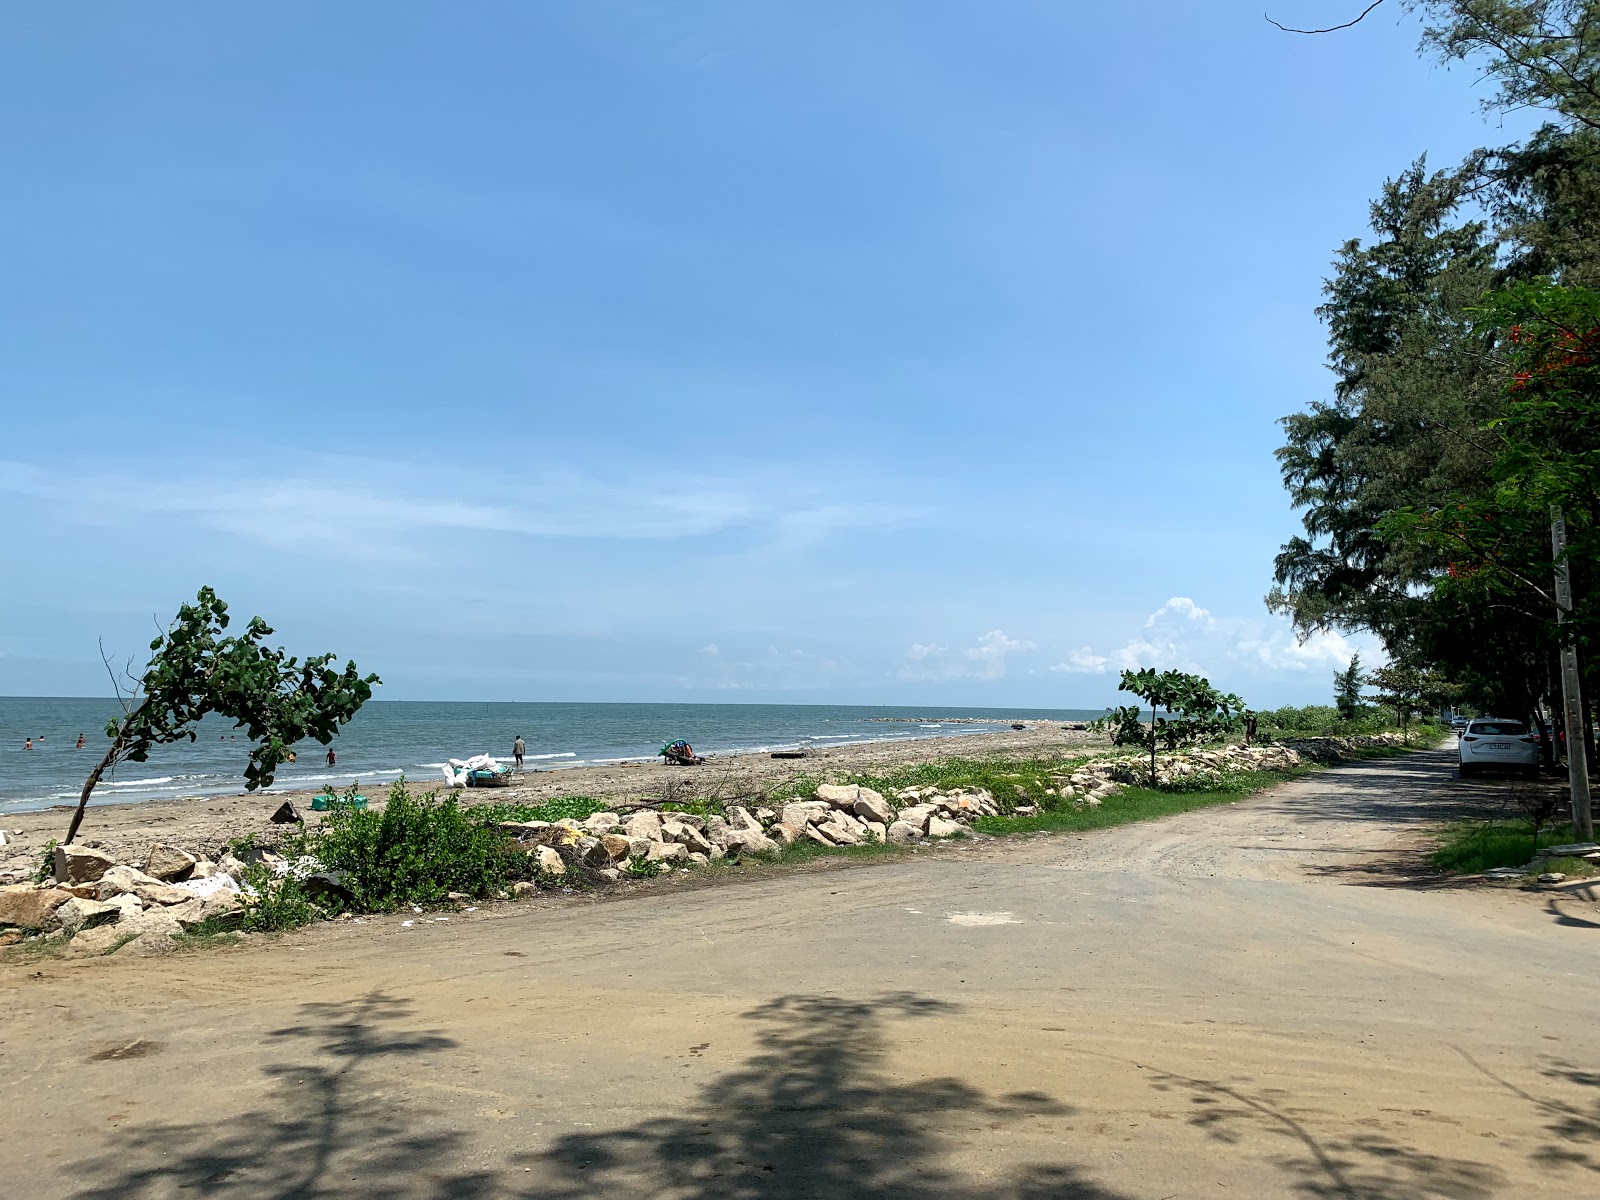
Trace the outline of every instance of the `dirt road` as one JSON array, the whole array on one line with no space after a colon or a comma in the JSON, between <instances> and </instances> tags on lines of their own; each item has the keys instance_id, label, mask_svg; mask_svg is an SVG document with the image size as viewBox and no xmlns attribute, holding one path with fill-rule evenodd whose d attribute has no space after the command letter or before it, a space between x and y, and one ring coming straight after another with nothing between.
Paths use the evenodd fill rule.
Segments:
<instances>
[{"instance_id":1,"label":"dirt road","mask_svg":"<svg viewBox=\"0 0 1600 1200\"><path fill-rule=\"evenodd\" d=\"M1009 840L862 868L839 868L615 902L307 932L263 948L149 960L39 963L0 974L0 1121L6 1194L34 1198L544 1197L581 1198L1014 1197L1018 1200L1303 1196L1388 1199L1592 1194L1600 1181L1600 1038L1593 1033L1600 912L1580 900L1410 886L1416 831L1448 810L1458 794L1443 753L1342 767L1244 804L1087 836Z\"/></svg>"}]
</instances>

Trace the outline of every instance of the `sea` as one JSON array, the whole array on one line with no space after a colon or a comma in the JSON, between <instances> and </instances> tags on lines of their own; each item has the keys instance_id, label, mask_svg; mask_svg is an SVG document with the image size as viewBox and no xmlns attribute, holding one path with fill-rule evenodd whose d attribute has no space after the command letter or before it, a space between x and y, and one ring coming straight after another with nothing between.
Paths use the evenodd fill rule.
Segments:
<instances>
[{"instance_id":1,"label":"sea","mask_svg":"<svg viewBox=\"0 0 1600 1200\"><path fill-rule=\"evenodd\" d=\"M381 786L398 778L442 784L445 760L485 753L510 759L513 739L521 734L527 746L527 768L554 769L652 759L664 743L683 737L701 754L717 755L951 736L983 737L1014 722L1090 720L1104 715L1104 710L945 708L752 704L511 703L369 701L335 739L336 766L327 766L325 746L309 741L296 746L297 762L279 767L272 791ZM121 710L107 699L0 697L0 812L32 810L76 802L82 783L106 747L105 724ZM124 762L95 789L94 803L132 802L241 792L249 742L224 718L208 718L198 726L196 740L155 747L146 763Z\"/></svg>"}]
</instances>

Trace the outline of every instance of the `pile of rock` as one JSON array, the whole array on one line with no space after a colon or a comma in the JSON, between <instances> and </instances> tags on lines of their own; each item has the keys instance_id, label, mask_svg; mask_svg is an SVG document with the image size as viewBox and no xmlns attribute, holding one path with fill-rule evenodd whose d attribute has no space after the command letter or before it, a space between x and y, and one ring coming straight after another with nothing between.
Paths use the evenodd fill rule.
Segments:
<instances>
[{"instance_id":1,"label":"pile of rock","mask_svg":"<svg viewBox=\"0 0 1600 1200\"><path fill-rule=\"evenodd\" d=\"M153 945L215 918L242 919L241 897L245 865L228 855L219 863L198 858L176 847L159 843L151 846L142 864L120 864L104 851L85 845L57 846L54 851L54 880L40 885L22 884L0 887L0 939L14 940L25 932L66 932L74 935L73 948L90 953L103 953L119 944L141 939Z\"/></svg>"},{"instance_id":2,"label":"pile of rock","mask_svg":"<svg viewBox=\"0 0 1600 1200\"><path fill-rule=\"evenodd\" d=\"M1397 732L1347 737L1315 737L1282 739L1275 745L1297 752L1302 758L1320 762L1333 762L1359 757L1359 751L1366 749L1397 747L1404 745L1404 738Z\"/></svg>"},{"instance_id":3,"label":"pile of rock","mask_svg":"<svg viewBox=\"0 0 1600 1200\"><path fill-rule=\"evenodd\" d=\"M729 806L721 816L642 808L627 815L601 811L581 820L509 822L498 825L537 857L541 871L558 876L577 864L615 880L631 862L653 863L669 869L749 854L772 853L806 839L827 846L847 846L878 842L903 843L956 836L973 818L997 814L1000 809L987 790L916 788L900 792L893 803L873 789L852 784L823 784L809 797L774 807Z\"/></svg>"}]
</instances>

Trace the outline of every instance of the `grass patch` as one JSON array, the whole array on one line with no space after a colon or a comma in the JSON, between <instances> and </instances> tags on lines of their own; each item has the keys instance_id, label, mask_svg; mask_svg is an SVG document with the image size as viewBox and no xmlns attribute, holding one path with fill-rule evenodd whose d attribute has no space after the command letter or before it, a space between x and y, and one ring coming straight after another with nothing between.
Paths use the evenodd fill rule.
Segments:
<instances>
[{"instance_id":1,"label":"grass patch","mask_svg":"<svg viewBox=\"0 0 1600 1200\"><path fill-rule=\"evenodd\" d=\"M847 781L869 787L889 797L906 788L933 786L945 791L960 789L986 789L1001 807L1009 811L1019 805L1051 806L1060 800L1048 793L1056 787L1054 778L1068 775L1093 758L1089 755L1069 758L993 759L956 758L902 766L880 774L857 773L849 776ZM811 781L807 794L815 789L816 781Z\"/></svg>"},{"instance_id":2,"label":"grass patch","mask_svg":"<svg viewBox=\"0 0 1600 1200\"><path fill-rule=\"evenodd\" d=\"M1078 808L1066 806L1028 816L1005 816L978 819L972 827L981 832L999 835L1028 832L1085 831L1164 817L1237 800L1268 787L1314 773L1320 769L1310 765L1282 772L1235 772L1224 774L1212 786L1191 790L1161 790L1144 787L1125 787L1104 798L1099 807Z\"/></svg>"},{"instance_id":3,"label":"grass patch","mask_svg":"<svg viewBox=\"0 0 1600 1200\"><path fill-rule=\"evenodd\" d=\"M609 811L609 806L599 799L583 796L559 797L559 798L537 804L495 802L473 805L461 810L471 815L473 820L484 823L540 821L551 822L567 819L581 821L597 812Z\"/></svg>"},{"instance_id":4,"label":"grass patch","mask_svg":"<svg viewBox=\"0 0 1600 1200\"><path fill-rule=\"evenodd\" d=\"M1431 864L1442 870L1462 874L1474 874L1501 867L1525 867L1533 861L1535 852L1532 822L1525 818L1503 818L1488 820L1466 820L1453 823L1443 828L1441 845L1430 857ZM1541 871L1559 872L1571 875L1590 875L1598 872L1595 864L1576 858L1559 858L1540 862ZM1543 845L1560 844L1567 833L1546 827L1540 830L1540 840Z\"/></svg>"}]
</instances>

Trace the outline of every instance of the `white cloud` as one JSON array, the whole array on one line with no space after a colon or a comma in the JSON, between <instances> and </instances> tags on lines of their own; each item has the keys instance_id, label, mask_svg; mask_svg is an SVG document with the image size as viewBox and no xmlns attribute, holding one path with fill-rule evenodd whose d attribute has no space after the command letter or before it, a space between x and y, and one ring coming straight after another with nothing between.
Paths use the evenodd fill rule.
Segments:
<instances>
[{"instance_id":1,"label":"white cloud","mask_svg":"<svg viewBox=\"0 0 1600 1200\"><path fill-rule=\"evenodd\" d=\"M992 680L1005 677L1008 656L1036 649L1034 642L1011 637L996 628L980 636L976 644L955 654L936 644L913 644L905 656L914 665L901 670L900 677L908 679L965 678Z\"/></svg>"},{"instance_id":2,"label":"white cloud","mask_svg":"<svg viewBox=\"0 0 1600 1200\"><path fill-rule=\"evenodd\" d=\"M1168 614L1175 614L1191 621L1202 622L1209 626L1214 623L1211 613L1198 605L1191 598L1179 596L1171 598L1145 620L1145 628L1152 628Z\"/></svg>"},{"instance_id":3,"label":"white cloud","mask_svg":"<svg viewBox=\"0 0 1600 1200\"><path fill-rule=\"evenodd\" d=\"M1050 669L1058 673L1094 675L1149 667L1180 670L1207 676L1216 682L1253 677L1293 678L1317 670L1342 669L1358 651L1376 660L1382 652L1336 632L1315 633L1302 641L1296 638L1289 622L1279 617L1243 618L1218 617L1188 597L1173 597L1144 619L1141 633L1108 650L1082 645Z\"/></svg>"},{"instance_id":4,"label":"white cloud","mask_svg":"<svg viewBox=\"0 0 1600 1200\"><path fill-rule=\"evenodd\" d=\"M1064 662L1053 665L1050 670L1054 672L1077 674L1105 674L1109 669L1109 660L1108 656L1094 654L1089 646L1083 646L1071 652Z\"/></svg>"},{"instance_id":5,"label":"white cloud","mask_svg":"<svg viewBox=\"0 0 1600 1200\"><path fill-rule=\"evenodd\" d=\"M675 541L747 528L780 553L804 549L842 529L896 524L909 514L861 496L846 504L828 496L836 489L806 481L681 473L647 467L589 473L561 467L498 475L464 472L446 462L424 465L325 457L279 474L180 472L168 464L126 460L86 466L76 475L0 459L0 492L46 501L55 514L75 524L102 527L137 527L153 521L182 522L271 550L312 555L340 562L435 561L441 544L461 559L470 552L462 540L477 535L625 541Z\"/></svg>"},{"instance_id":6,"label":"white cloud","mask_svg":"<svg viewBox=\"0 0 1600 1200\"><path fill-rule=\"evenodd\" d=\"M710 643L701 648L701 653L705 655L714 657L720 655L719 646L715 643Z\"/></svg>"}]
</instances>

